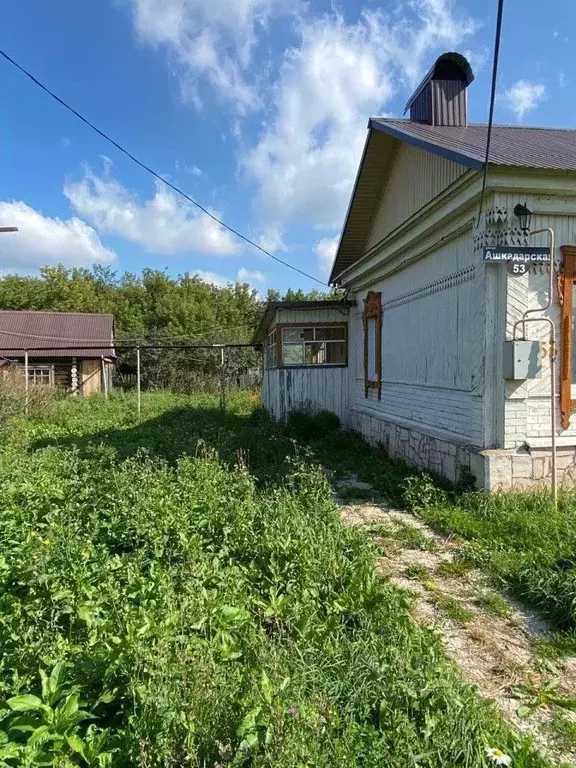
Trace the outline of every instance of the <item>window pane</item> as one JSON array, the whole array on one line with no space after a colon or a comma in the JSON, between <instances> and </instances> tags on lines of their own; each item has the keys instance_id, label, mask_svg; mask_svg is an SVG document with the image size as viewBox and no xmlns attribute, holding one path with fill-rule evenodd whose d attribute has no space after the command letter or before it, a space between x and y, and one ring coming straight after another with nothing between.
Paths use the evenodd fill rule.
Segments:
<instances>
[{"instance_id":1,"label":"window pane","mask_svg":"<svg viewBox=\"0 0 576 768\"><path fill-rule=\"evenodd\" d=\"M51 381L51 367L46 367L42 368L39 367L35 368L28 368L28 379L30 383L38 385L50 385Z\"/></svg>"},{"instance_id":2,"label":"window pane","mask_svg":"<svg viewBox=\"0 0 576 768\"><path fill-rule=\"evenodd\" d=\"M368 381L377 381L376 358L376 317L369 317L366 322L367 343Z\"/></svg>"},{"instance_id":3,"label":"window pane","mask_svg":"<svg viewBox=\"0 0 576 768\"><path fill-rule=\"evenodd\" d=\"M338 364L342 365L346 363L346 346L345 342L332 342L326 344L326 363L331 364Z\"/></svg>"},{"instance_id":4,"label":"window pane","mask_svg":"<svg viewBox=\"0 0 576 768\"><path fill-rule=\"evenodd\" d=\"M283 344L283 365L303 365L305 360L304 355L304 344Z\"/></svg>"},{"instance_id":5,"label":"window pane","mask_svg":"<svg viewBox=\"0 0 576 768\"><path fill-rule=\"evenodd\" d=\"M310 343L306 345L305 353L306 357L306 364L311 365L323 365L326 361L325 343Z\"/></svg>"},{"instance_id":6,"label":"window pane","mask_svg":"<svg viewBox=\"0 0 576 768\"><path fill-rule=\"evenodd\" d=\"M322 340L345 341L345 327L329 327L327 328L315 328L315 340Z\"/></svg>"}]
</instances>

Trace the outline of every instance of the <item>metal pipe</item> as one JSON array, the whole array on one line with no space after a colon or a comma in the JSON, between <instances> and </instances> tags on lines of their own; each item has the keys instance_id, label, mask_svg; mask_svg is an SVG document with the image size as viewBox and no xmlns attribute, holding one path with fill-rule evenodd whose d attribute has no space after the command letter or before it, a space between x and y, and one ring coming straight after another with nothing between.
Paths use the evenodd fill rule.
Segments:
<instances>
[{"instance_id":1,"label":"metal pipe","mask_svg":"<svg viewBox=\"0 0 576 768\"><path fill-rule=\"evenodd\" d=\"M141 369L140 348L137 348L136 352L137 374L137 409L138 415L141 415Z\"/></svg>"},{"instance_id":2,"label":"metal pipe","mask_svg":"<svg viewBox=\"0 0 576 768\"><path fill-rule=\"evenodd\" d=\"M525 324L532 322L544 322L548 324L550 328L550 398L551 420L551 448L552 452L551 467L551 485L553 506L555 511L557 511L558 501L557 478L556 444L557 422L556 399L556 373L555 369L556 353L556 331L554 323L551 319L546 317L530 318L524 317L513 325L513 339L516 340L516 333L519 325L523 325L523 335L525 339Z\"/></svg>"},{"instance_id":3,"label":"metal pipe","mask_svg":"<svg viewBox=\"0 0 576 768\"><path fill-rule=\"evenodd\" d=\"M126 350L145 349L159 350L169 349L181 350L194 349L237 348L257 348L261 347L261 342L256 343L237 343L217 344L175 345L151 344L142 344L138 345L134 344L115 344L114 349L110 349L110 353L118 349ZM73 346L50 346L28 347L28 351L46 351L57 352L75 350L80 351L103 350L103 345L92 346L83 344L80 346L77 344ZM2 351L9 352L18 352L22 353L24 351L22 347L14 347L12 348L4 347Z\"/></svg>"},{"instance_id":4,"label":"metal pipe","mask_svg":"<svg viewBox=\"0 0 576 768\"><path fill-rule=\"evenodd\" d=\"M548 293L548 303L541 307L527 310L523 313L523 320L530 314L548 310L552 305L553 301L554 281L554 263L555 241L555 234L552 228L547 227L541 229L530 231L529 235L531 236L547 232L549 236L548 243L550 254L549 288ZM525 336L525 328L523 328L523 336Z\"/></svg>"},{"instance_id":5,"label":"metal pipe","mask_svg":"<svg viewBox=\"0 0 576 768\"><path fill-rule=\"evenodd\" d=\"M25 386L25 414L28 415L29 411L29 366L28 349L24 353L24 364Z\"/></svg>"}]
</instances>

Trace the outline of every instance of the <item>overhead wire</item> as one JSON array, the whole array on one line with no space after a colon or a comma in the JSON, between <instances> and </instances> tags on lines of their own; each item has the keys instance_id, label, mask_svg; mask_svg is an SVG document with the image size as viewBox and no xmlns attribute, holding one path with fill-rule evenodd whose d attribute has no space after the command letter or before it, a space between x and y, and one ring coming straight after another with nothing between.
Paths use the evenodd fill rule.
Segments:
<instances>
[{"instance_id":1,"label":"overhead wire","mask_svg":"<svg viewBox=\"0 0 576 768\"><path fill-rule=\"evenodd\" d=\"M489 109L489 116L487 128L486 148L483 172L483 176L478 215L475 227L476 229L480 226L487 183L488 165L490 156L490 152L492 133L495 102L501 35L502 23L504 0L498 0L497 18L496 23L494 53L492 73L491 91Z\"/></svg>"},{"instance_id":2,"label":"overhead wire","mask_svg":"<svg viewBox=\"0 0 576 768\"><path fill-rule=\"evenodd\" d=\"M307 278L329 288L327 283L297 267L272 253L216 216L197 201L148 165L139 159L123 146L112 138L103 130L98 127L55 93L24 67L17 62L8 54L0 48L0 55L62 106L136 164L192 204L220 226L259 251L277 262Z\"/></svg>"}]
</instances>

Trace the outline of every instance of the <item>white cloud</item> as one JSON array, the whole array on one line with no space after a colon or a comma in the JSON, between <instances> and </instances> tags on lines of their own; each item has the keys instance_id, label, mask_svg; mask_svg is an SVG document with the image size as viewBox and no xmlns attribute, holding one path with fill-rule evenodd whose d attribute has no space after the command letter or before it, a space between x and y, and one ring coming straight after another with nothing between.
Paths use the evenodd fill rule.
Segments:
<instances>
[{"instance_id":1,"label":"white cloud","mask_svg":"<svg viewBox=\"0 0 576 768\"><path fill-rule=\"evenodd\" d=\"M221 288L225 287L233 281L229 278L217 273L211 271L199 270L194 271L194 275L204 282L214 285Z\"/></svg>"},{"instance_id":2,"label":"white cloud","mask_svg":"<svg viewBox=\"0 0 576 768\"><path fill-rule=\"evenodd\" d=\"M414 84L429 61L430 52L440 46L454 46L473 30L472 23L466 19L457 21L451 11L448 0L415 0L409 5L411 16L386 16L380 12L364 12L356 24L347 24L340 15L331 15L300 22L300 45L286 51L281 72L272 103L273 119L264 124L258 143L243 156L243 168L258 184L258 209L267 225L279 227L293 221L304 221L318 227L336 227L341 224L364 142L367 117L381 111L392 95L397 82Z\"/></svg>"},{"instance_id":3,"label":"white cloud","mask_svg":"<svg viewBox=\"0 0 576 768\"><path fill-rule=\"evenodd\" d=\"M190 165L181 162L177 160L174 164L176 171L184 171L194 177L199 177L204 175L202 170L196 165Z\"/></svg>"},{"instance_id":4,"label":"white cloud","mask_svg":"<svg viewBox=\"0 0 576 768\"><path fill-rule=\"evenodd\" d=\"M526 113L538 107L546 96L546 89L544 85L540 83L536 83L524 80L518 80L515 84L505 91L504 98L509 108L515 115L518 121L522 121Z\"/></svg>"},{"instance_id":5,"label":"white cloud","mask_svg":"<svg viewBox=\"0 0 576 768\"><path fill-rule=\"evenodd\" d=\"M324 279L328 279L334 260L339 240L339 237L326 237L317 242L314 247L314 250L317 255L318 261L318 268L320 276Z\"/></svg>"},{"instance_id":6,"label":"white cloud","mask_svg":"<svg viewBox=\"0 0 576 768\"><path fill-rule=\"evenodd\" d=\"M266 281L265 275L260 270L249 270L243 267L238 270L236 280L240 283L245 283L253 287L262 287Z\"/></svg>"},{"instance_id":7,"label":"white cloud","mask_svg":"<svg viewBox=\"0 0 576 768\"><path fill-rule=\"evenodd\" d=\"M110 176L110 166L105 166L104 176L99 176L87 167L83 178L78 182L65 184L64 193L76 211L88 220L100 231L121 237L140 245L149 252L171 254L194 251L218 255L236 254L241 249L235 237L216 222L168 189L163 183L158 180L153 198L142 201L132 192Z\"/></svg>"},{"instance_id":8,"label":"white cloud","mask_svg":"<svg viewBox=\"0 0 576 768\"><path fill-rule=\"evenodd\" d=\"M63 264L70 267L90 266L95 263L107 264L115 261L115 253L102 244L96 231L76 216L66 220L48 217L21 201L0 202L0 222L5 226L18 226L18 233L0 235L1 262L3 270L15 270L25 272L36 271L40 266Z\"/></svg>"},{"instance_id":9,"label":"white cloud","mask_svg":"<svg viewBox=\"0 0 576 768\"><path fill-rule=\"evenodd\" d=\"M253 288L257 289L262 287L266 283L266 278L264 274L258 270L250 271L242 266L238 271L235 279L227 277L216 272L203 270L195 270L194 274L202 280L218 287L225 287L236 282L242 284L246 283Z\"/></svg>"},{"instance_id":10,"label":"white cloud","mask_svg":"<svg viewBox=\"0 0 576 768\"><path fill-rule=\"evenodd\" d=\"M265 30L272 12L291 5L285 0L130 0L135 27L141 39L154 46L166 48L177 63L181 81L181 89L183 96L201 105L197 84L199 75L206 77L211 85L225 97L233 100L240 112L255 106L259 103L258 90L248 76L253 49L257 41L257 33Z\"/></svg>"}]
</instances>

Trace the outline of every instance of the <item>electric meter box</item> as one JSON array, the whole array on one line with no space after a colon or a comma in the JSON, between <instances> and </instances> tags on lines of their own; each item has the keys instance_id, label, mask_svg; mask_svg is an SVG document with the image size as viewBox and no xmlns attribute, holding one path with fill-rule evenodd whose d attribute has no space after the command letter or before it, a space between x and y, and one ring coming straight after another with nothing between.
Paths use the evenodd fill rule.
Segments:
<instances>
[{"instance_id":1,"label":"electric meter box","mask_svg":"<svg viewBox=\"0 0 576 768\"><path fill-rule=\"evenodd\" d=\"M503 366L504 378L519 381L519 380L536 379L541 378L542 374L542 354L541 343L537 341L518 340L504 342Z\"/></svg>"}]
</instances>

